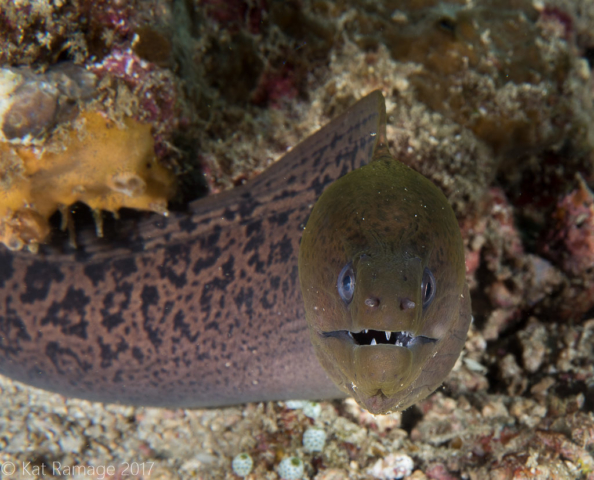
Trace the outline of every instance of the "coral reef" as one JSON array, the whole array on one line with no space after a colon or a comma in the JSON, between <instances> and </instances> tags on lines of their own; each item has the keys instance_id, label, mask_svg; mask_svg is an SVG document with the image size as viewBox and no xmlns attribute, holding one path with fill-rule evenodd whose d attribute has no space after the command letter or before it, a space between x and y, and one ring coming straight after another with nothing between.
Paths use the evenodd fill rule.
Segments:
<instances>
[{"instance_id":1,"label":"coral reef","mask_svg":"<svg viewBox=\"0 0 594 480\"><path fill-rule=\"evenodd\" d=\"M470 8L461 2L444 3L432 2L420 10L418 2L399 10L396 18L391 2L362 2L366 8L366 14L355 18L352 25L347 25L357 43L366 48L374 47L381 43L387 46L393 58L402 62L413 62L423 67L408 77L419 100L431 109L442 114L467 128L497 151L511 152L533 148L544 149L560 141L574 121L575 106L560 97L567 95L568 86L565 82L572 66L570 45L556 37L557 31L549 32L540 24L558 21L544 9L542 16L530 1L510 2L496 2L483 1Z\"/></svg>"},{"instance_id":2,"label":"coral reef","mask_svg":"<svg viewBox=\"0 0 594 480\"><path fill-rule=\"evenodd\" d=\"M166 213L168 199L174 194L174 177L160 165L176 168L177 151L170 141L180 119L176 106L178 85L167 69L171 46L154 19L167 12L156 3L148 10L104 0L93 6L87 2L55 2L25 1L0 3L0 27L3 31L0 60L5 64L31 65L28 67L4 67L0 72L0 130L2 174L2 201L0 205L0 241L13 250L25 246L34 251L39 243L49 238L49 218L58 208L63 214L63 221L72 231L73 225L69 208L74 202L84 202L93 210L97 225L97 233L101 234L101 210L115 212L124 207ZM144 24L150 17L153 27Z\"/></svg>"},{"instance_id":3,"label":"coral reef","mask_svg":"<svg viewBox=\"0 0 594 480\"><path fill-rule=\"evenodd\" d=\"M390 454L383 458L378 460L370 470L372 477L377 479L384 480L400 479L408 477L411 475L414 465L413 461L408 455L398 455Z\"/></svg>"},{"instance_id":4,"label":"coral reef","mask_svg":"<svg viewBox=\"0 0 594 480\"><path fill-rule=\"evenodd\" d=\"M78 113L81 103L91 99L95 95L96 77L85 70L70 63L63 63L53 67L43 74L35 74L30 68L3 68L0 72L0 109L1 125L0 141L24 145L41 144L45 137L56 125L74 119Z\"/></svg>"},{"instance_id":5,"label":"coral reef","mask_svg":"<svg viewBox=\"0 0 594 480\"><path fill-rule=\"evenodd\" d=\"M571 275L576 276L592 270L594 266L594 196L582 177L578 175L578 188L561 199L552 214L551 219L551 224L546 231L546 236L542 241L541 251L544 255L549 257L553 260L566 272Z\"/></svg>"},{"instance_id":6,"label":"coral reef","mask_svg":"<svg viewBox=\"0 0 594 480\"><path fill-rule=\"evenodd\" d=\"M85 70L70 64L63 64L43 74L35 75L28 70L4 69L0 72L2 78L0 108L2 140L0 144L0 164L2 168L0 183L0 241L14 251L26 246L33 251L49 234L49 218L57 210L61 210L68 222L67 208L77 202L84 202L94 211L106 210L115 213L122 207L149 210L165 214L167 210L167 201L173 193L174 176L156 162L150 126L131 119L124 119L119 125L96 111L78 112L95 93L95 76Z\"/></svg>"},{"instance_id":7,"label":"coral reef","mask_svg":"<svg viewBox=\"0 0 594 480\"><path fill-rule=\"evenodd\" d=\"M97 406L39 392L2 380L2 410L14 412L3 420L0 462L25 462L34 448L40 465L61 460L64 464L156 462L151 478L235 478L230 462L241 451L253 458L253 470L246 478L276 478L282 458L299 457L308 478L322 479L385 477L401 466L408 479L594 478L594 373L592 197L589 188L594 180L594 87L591 71L594 60L594 7L590 0L478 0L473 2L425 0L260 1L232 0L55 2L0 0L0 61L3 67L2 140L2 188L13 181L23 198L32 184L42 179L40 159L55 162L63 141L87 152L92 131L110 136L136 136L145 158L175 169L184 201L194 198L199 183L212 193L244 183L281 156L283 152L373 89L381 89L387 98L389 147L402 160L442 187L458 215L466 249L474 318L464 352L442 390L403 414L373 417L350 401L313 403L262 404L216 410L176 411ZM65 176L59 202L83 200L94 208L117 209L116 205L150 208L147 196L129 197L139 187L166 192L170 179L164 172L149 179L141 168L142 183L125 174L116 186L113 171L104 171L105 204L71 190L83 182L76 174ZM10 216L3 224L5 240L14 248L34 243L47 234L46 211L38 214L12 199ZM325 432L326 442L320 452L309 439L312 430ZM40 106L34 115L23 115L31 101ZM16 101L26 92L34 92L29 103ZM28 205L51 202L28 196Z\"/></svg>"}]
</instances>

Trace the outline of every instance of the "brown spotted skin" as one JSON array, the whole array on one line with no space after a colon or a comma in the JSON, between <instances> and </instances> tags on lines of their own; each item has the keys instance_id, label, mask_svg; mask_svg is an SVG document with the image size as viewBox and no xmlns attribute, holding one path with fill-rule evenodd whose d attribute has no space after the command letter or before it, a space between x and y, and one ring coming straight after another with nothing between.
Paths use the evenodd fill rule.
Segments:
<instances>
[{"instance_id":1,"label":"brown spotted skin","mask_svg":"<svg viewBox=\"0 0 594 480\"><path fill-rule=\"evenodd\" d=\"M190 213L152 219L140 225L125 226L127 239L104 244L90 235L81 235L76 253L68 254L44 249L37 255L0 250L0 373L29 384L67 395L105 402L174 407L213 406L254 401L299 398L329 398L345 396L331 382L317 362L309 338L298 280L297 261L300 236L313 204L328 184L371 159L382 115L383 97L376 91L295 148L259 177L240 188L195 202Z\"/></svg>"}]
</instances>

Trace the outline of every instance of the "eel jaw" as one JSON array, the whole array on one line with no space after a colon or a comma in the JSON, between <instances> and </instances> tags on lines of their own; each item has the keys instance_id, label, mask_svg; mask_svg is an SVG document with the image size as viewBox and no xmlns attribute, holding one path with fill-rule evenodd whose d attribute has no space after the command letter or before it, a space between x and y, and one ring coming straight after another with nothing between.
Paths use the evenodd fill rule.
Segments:
<instances>
[{"instance_id":1,"label":"eel jaw","mask_svg":"<svg viewBox=\"0 0 594 480\"><path fill-rule=\"evenodd\" d=\"M358 398L359 402L371 413L375 415L380 414L384 414L391 413L391 411L399 411L398 404L395 405L393 399L387 396L380 390L375 395L365 396Z\"/></svg>"},{"instance_id":2,"label":"eel jaw","mask_svg":"<svg viewBox=\"0 0 594 480\"><path fill-rule=\"evenodd\" d=\"M340 389L353 396L359 405L375 414L397 410L406 399L410 388L421 372L426 360L434 354L440 340L404 331L398 332L368 329L357 331L342 330L327 332L315 332L312 339L317 356L329 376Z\"/></svg>"},{"instance_id":3,"label":"eel jaw","mask_svg":"<svg viewBox=\"0 0 594 480\"><path fill-rule=\"evenodd\" d=\"M420 335L416 336L409 332L401 331L387 331L379 330L365 329L358 332L343 330L331 332L325 332L321 335L326 338L333 337L349 341L355 346L393 345L397 347L411 347L416 344L431 343L437 342L437 339L432 338Z\"/></svg>"}]
</instances>

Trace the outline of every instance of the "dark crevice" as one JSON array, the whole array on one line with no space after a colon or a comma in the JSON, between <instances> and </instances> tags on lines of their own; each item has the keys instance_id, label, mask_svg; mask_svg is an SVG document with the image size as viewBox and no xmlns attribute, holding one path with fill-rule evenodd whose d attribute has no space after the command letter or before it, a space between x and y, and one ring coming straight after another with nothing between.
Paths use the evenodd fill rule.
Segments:
<instances>
[{"instance_id":1,"label":"dark crevice","mask_svg":"<svg viewBox=\"0 0 594 480\"><path fill-rule=\"evenodd\" d=\"M589 47L584 50L584 52L583 57L586 59L589 65L590 69L594 69L594 47Z\"/></svg>"},{"instance_id":2,"label":"dark crevice","mask_svg":"<svg viewBox=\"0 0 594 480\"><path fill-rule=\"evenodd\" d=\"M407 409L402 412L401 421L401 428L404 430L410 435L412 431L423 418L422 411L416 405Z\"/></svg>"}]
</instances>

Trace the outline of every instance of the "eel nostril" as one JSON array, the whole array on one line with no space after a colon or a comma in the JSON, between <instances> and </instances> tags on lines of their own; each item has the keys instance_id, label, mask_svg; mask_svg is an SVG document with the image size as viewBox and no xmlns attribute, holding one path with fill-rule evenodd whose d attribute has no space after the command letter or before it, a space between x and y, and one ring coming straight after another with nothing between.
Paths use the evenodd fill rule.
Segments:
<instances>
[{"instance_id":1,"label":"eel nostril","mask_svg":"<svg viewBox=\"0 0 594 480\"><path fill-rule=\"evenodd\" d=\"M369 297L364 301L365 305L371 308L375 308L379 306L380 302L380 301L378 298L374 297Z\"/></svg>"},{"instance_id":2,"label":"eel nostril","mask_svg":"<svg viewBox=\"0 0 594 480\"><path fill-rule=\"evenodd\" d=\"M400 306L401 310L406 310L414 308L416 306L415 302L414 302L407 298L403 298L405 299L401 299Z\"/></svg>"}]
</instances>

